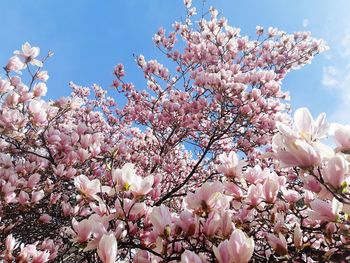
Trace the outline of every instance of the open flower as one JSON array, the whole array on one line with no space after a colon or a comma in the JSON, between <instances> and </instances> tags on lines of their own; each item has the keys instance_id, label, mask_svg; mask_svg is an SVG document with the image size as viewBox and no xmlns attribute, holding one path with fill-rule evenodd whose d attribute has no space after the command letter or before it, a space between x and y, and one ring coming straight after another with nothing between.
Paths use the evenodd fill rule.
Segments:
<instances>
[{"instance_id":1,"label":"open flower","mask_svg":"<svg viewBox=\"0 0 350 263\"><path fill-rule=\"evenodd\" d=\"M26 43L22 45L22 51L15 51L14 54L18 55L24 58L25 62L28 62L35 66L42 67L43 65L43 63L35 58L39 55L40 51L40 48L36 47L31 47L31 46L27 41Z\"/></svg>"},{"instance_id":2,"label":"open flower","mask_svg":"<svg viewBox=\"0 0 350 263\"><path fill-rule=\"evenodd\" d=\"M22 62L18 56L14 56L10 58L5 68L7 72L8 71L13 71L18 72L26 68L26 67L25 63Z\"/></svg>"},{"instance_id":3,"label":"open flower","mask_svg":"<svg viewBox=\"0 0 350 263\"><path fill-rule=\"evenodd\" d=\"M320 114L316 120L313 120L311 114L307 108L299 108L294 115L294 124L293 129L282 123L278 123L277 127L280 132L273 137L273 149L275 153L275 157L279 160L284 167L293 167L298 166L304 168L312 167L320 162L321 156L319 148L324 147L316 140L323 138L327 135L329 126L325 121L325 113Z\"/></svg>"},{"instance_id":4,"label":"open flower","mask_svg":"<svg viewBox=\"0 0 350 263\"><path fill-rule=\"evenodd\" d=\"M218 172L222 173L227 177L238 177L238 178L242 176L242 167L246 164L244 163L246 162L239 160L237 154L234 152L229 152L231 153L227 156L225 153L220 155L219 158L220 164L217 168Z\"/></svg>"},{"instance_id":5,"label":"open flower","mask_svg":"<svg viewBox=\"0 0 350 263\"><path fill-rule=\"evenodd\" d=\"M87 177L84 175L80 175L74 178L74 185L83 196L97 199L97 195L95 195L101 191L101 187L100 182L98 179L91 180Z\"/></svg>"},{"instance_id":6,"label":"open flower","mask_svg":"<svg viewBox=\"0 0 350 263\"><path fill-rule=\"evenodd\" d=\"M90 220L86 219L83 220L79 222L74 218L72 220L72 225L74 232L74 239L72 239L76 242L83 243L89 240L93 230L93 226L94 222Z\"/></svg>"},{"instance_id":7,"label":"open flower","mask_svg":"<svg viewBox=\"0 0 350 263\"><path fill-rule=\"evenodd\" d=\"M310 112L307 108L300 108L295 111L294 117L294 121L293 130L284 124L280 123L277 124L277 129L278 127L279 132L290 137L292 136L303 140L307 142L313 142L323 138L328 134L329 126L326 122L326 114L322 113L318 116L316 120L314 120Z\"/></svg>"},{"instance_id":8,"label":"open flower","mask_svg":"<svg viewBox=\"0 0 350 263\"><path fill-rule=\"evenodd\" d=\"M144 178L140 176L136 175L136 171L133 164L129 163L127 163L120 169L115 170L111 173L113 178L122 189L120 190L128 191L130 190L134 195L139 196L145 195L149 193L152 189L152 188L154 181L154 176L150 175Z\"/></svg>"},{"instance_id":9,"label":"open flower","mask_svg":"<svg viewBox=\"0 0 350 263\"><path fill-rule=\"evenodd\" d=\"M280 161L283 167L293 167L298 166L304 168L312 167L320 162L320 155L314 147L308 143L302 140L287 136L282 135L277 133L273 138L273 144L272 144L276 159Z\"/></svg>"},{"instance_id":10,"label":"open flower","mask_svg":"<svg viewBox=\"0 0 350 263\"><path fill-rule=\"evenodd\" d=\"M208 182L204 183L200 188L195 191L195 193L189 193L185 199L188 208L195 210L209 212L214 209L224 209L228 206L229 202L228 197L222 194L224 187L222 183L218 181L212 183Z\"/></svg>"},{"instance_id":11,"label":"open flower","mask_svg":"<svg viewBox=\"0 0 350 263\"><path fill-rule=\"evenodd\" d=\"M318 199L313 200L310 204L311 210L308 211L308 214L311 219L325 221L337 221L338 215L339 213L342 209L342 204L334 198L332 202L332 203Z\"/></svg>"}]
</instances>

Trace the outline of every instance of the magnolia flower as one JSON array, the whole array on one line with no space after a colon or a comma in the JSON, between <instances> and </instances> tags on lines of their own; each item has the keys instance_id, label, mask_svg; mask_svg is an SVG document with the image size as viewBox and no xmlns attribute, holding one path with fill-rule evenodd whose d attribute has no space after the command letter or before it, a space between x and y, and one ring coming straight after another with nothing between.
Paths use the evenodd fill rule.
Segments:
<instances>
[{"instance_id":1,"label":"magnolia flower","mask_svg":"<svg viewBox=\"0 0 350 263\"><path fill-rule=\"evenodd\" d=\"M113 180L117 182L120 187L125 191L129 191L130 190L134 195L139 196L145 195L149 193L152 189L152 187L154 183L154 176L150 175L144 178L140 176L136 175L136 170L134 169L134 165L130 163L126 163L121 169L114 170L112 173Z\"/></svg>"},{"instance_id":2,"label":"magnolia flower","mask_svg":"<svg viewBox=\"0 0 350 263\"><path fill-rule=\"evenodd\" d=\"M249 261L253 254L254 250L254 239L252 238L248 238L248 237L244 232L239 229L237 229L233 231L229 240L229 244L231 249L229 252L233 259L233 263L246 263Z\"/></svg>"},{"instance_id":3,"label":"magnolia flower","mask_svg":"<svg viewBox=\"0 0 350 263\"><path fill-rule=\"evenodd\" d=\"M161 205L161 206L153 208L151 213L150 216L150 220L153 226L153 230L158 234L156 235L162 236L169 237L171 233L172 218L170 213L168 207Z\"/></svg>"},{"instance_id":4,"label":"magnolia flower","mask_svg":"<svg viewBox=\"0 0 350 263\"><path fill-rule=\"evenodd\" d=\"M102 261L104 263L114 263L116 262L117 252L117 242L114 233L110 233L108 234L103 235L98 244L97 248L97 252L99 257Z\"/></svg>"},{"instance_id":5,"label":"magnolia flower","mask_svg":"<svg viewBox=\"0 0 350 263\"><path fill-rule=\"evenodd\" d=\"M279 237L277 237L274 235L269 233L268 235L267 233L267 240L270 245L275 252L276 250L276 253L282 256L286 255L288 252L288 247L287 242L284 236L280 233L279 232Z\"/></svg>"},{"instance_id":6,"label":"magnolia flower","mask_svg":"<svg viewBox=\"0 0 350 263\"><path fill-rule=\"evenodd\" d=\"M282 123L277 123L277 127L280 133L286 136L300 139L310 143L323 138L327 135L329 129L329 125L325 121L326 116L325 113L321 113L315 121L310 112L307 108L300 108L295 111L294 118L294 122L293 129Z\"/></svg>"},{"instance_id":7,"label":"magnolia flower","mask_svg":"<svg viewBox=\"0 0 350 263\"><path fill-rule=\"evenodd\" d=\"M42 223L46 224L50 223L50 222L52 219L53 218L49 215L47 214L43 214L39 217L39 221Z\"/></svg>"},{"instance_id":8,"label":"magnolia flower","mask_svg":"<svg viewBox=\"0 0 350 263\"><path fill-rule=\"evenodd\" d=\"M263 188L261 184L259 182L258 184L249 186L247 195L246 200L247 203L252 206L256 206L260 203L263 196L262 197L263 192Z\"/></svg>"},{"instance_id":9,"label":"magnolia flower","mask_svg":"<svg viewBox=\"0 0 350 263\"><path fill-rule=\"evenodd\" d=\"M47 120L46 105L44 101L42 101L32 100L29 104L29 108L28 106L29 111L32 116L32 119L35 124L39 124L43 123Z\"/></svg>"},{"instance_id":10,"label":"magnolia flower","mask_svg":"<svg viewBox=\"0 0 350 263\"><path fill-rule=\"evenodd\" d=\"M80 193L87 197L95 198L96 200L97 196L98 195L95 195L101 191L101 185L99 180L97 179L91 180L87 177L84 175L80 175L74 178L74 184Z\"/></svg>"},{"instance_id":11,"label":"magnolia flower","mask_svg":"<svg viewBox=\"0 0 350 263\"><path fill-rule=\"evenodd\" d=\"M221 217L221 215L220 214L215 212L211 212L203 225L203 232L206 236L210 237L215 235L220 227Z\"/></svg>"},{"instance_id":12,"label":"magnolia flower","mask_svg":"<svg viewBox=\"0 0 350 263\"><path fill-rule=\"evenodd\" d=\"M320 155L318 151L311 145L303 140L292 138L294 137L285 136L281 134L277 134L273 137L272 146L275 153L275 157L280 161L283 167L293 167L298 166L304 168L312 167L320 162Z\"/></svg>"},{"instance_id":13,"label":"magnolia flower","mask_svg":"<svg viewBox=\"0 0 350 263\"><path fill-rule=\"evenodd\" d=\"M239 229L237 229L232 232L230 239L224 241L219 244L219 247L213 247L213 251L219 263L248 263L251 258L253 254L254 250L254 239L249 237L242 231Z\"/></svg>"},{"instance_id":14,"label":"magnolia flower","mask_svg":"<svg viewBox=\"0 0 350 263\"><path fill-rule=\"evenodd\" d=\"M224 240L224 241L220 243L218 247L213 246L213 251L215 256L219 263L232 263L233 261L233 259L232 259L229 251L231 250L228 240Z\"/></svg>"},{"instance_id":15,"label":"magnolia flower","mask_svg":"<svg viewBox=\"0 0 350 263\"><path fill-rule=\"evenodd\" d=\"M11 107L12 106L16 106L18 104L20 97L20 95L19 94L15 92L11 92L6 98L5 102L6 104L7 105Z\"/></svg>"},{"instance_id":16,"label":"magnolia flower","mask_svg":"<svg viewBox=\"0 0 350 263\"><path fill-rule=\"evenodd\" d=\"M21 205L25 204L29 201L29 197L28 193L27 193L22 190L21 191L18 196L18 201Z\"/></svg>"},{"instance_id":17,"label":"magnolia flower","mask_svg":"<svg viewBox=\"0 0 350 263\"><path fill-rule=\"evenodd\" d=\"M36 73L36 77L40 80L41 80L45 82L49 79L49 76L47 71L40 71Z\"/></svg>"},{"instance_id":18,"label":"magnolia flower","mask_svg":"<svg viewBox=\"0 0 350 263\"><path fill-rule=\"evenodd\" d=\"M33 93L35 97L38 97L45 96L47 92L47 87L45 83L39 82L41 83L36 84L33 89Z\"/></svg>"},{"instance_id":19,"label":"magnolia flower","mask_svg":"<svg viewBox=\"0 0 350 263\"><path fill-rule=\"evenodd\" d=\"M8 253L12 253L13 249L14 250L16 243L16 241L12 234L11 234L7 236L5 242L5 246L7 254Z\"/></svg>"},{"instance_id":20,"label":"magnolia flower","mask_svg":"<svg viewBox=\"0 0 350 263\"><path fill-rule=\"evenodd\" d=\"M6 79L0 79L0 93L2 94L8 92L13 89L13 86L12 86L10 81Z\"/></svg>"},{"instance_id":21,"label":"magnolia flower","mask_svg":"<svg viewBox=\"0 0 350 263\"><path fill-rule=\"evenodd\" d=\"M84 219L83 220L79 222L74 218L72 220L72 226L74 230L75 233L73 234L75 235L74 240L76 242L83 243L89 240L90 236L91 236L94 225L94 223L92 220Z\"/></svg>"},{"instance_id":22,"label":"magnolia flower","mask_svg":"<svg viewBox=\"0 0 350 263\"><path fill-rule=\"evenodd\" d=\"M278 181L278 177L276 173L270 173L268 177L265 181L263 185L263 192L266 202L270 203L274 203L276 200L278 192L280 188L280 185Z\"/></svg>"},{"instance_id":23,"label":"magnolia flower","mask_svg":"<svg viewBox=\"0 0 350 263\"><path fill-rule=\"evenodd\" d=\"M17 72L22 70L26 68L26 64L21 61L18 56L14 56L10 58L5 68L7 72L8 71L13 71Z\"/></svg>"},{"instance_id":24,"label":"magnolia flower","mask_svg":"<svg viewBox=\"0 0 350 263\"><path fill-rule=\"evenodd\" d=\"M40 180L41 176L40 174L36 173L33 174L29 177L27 182L26 187L30 188L34 188Z\"/></svg>"},{"instance_id":25,"label":"magnolia flower","mask_svg":"<svg viewBox=\"0 0 350 263\"><path fill-rule=\"evenodd\" d=\"M27 63L28 62L31 63L31 64L39 67L43 67L43 63L35 58L39 55L40 51L40 48L36 47L31 47L31 46L27 41L26 43L22 45L22 51L15 51L14 54L23 57Z\"/></svg>"},{"instance_id":26,"label":"magnolia flower","mask_svg":"<svg viewBox=\"0 0 350 263\"><path fill-rule=\"evenodd\" d=\"M38 203L40 200L44 198L45 194L43 190L38 191L34 192L32 194L31 202L34 203Z\"/></svg>"},{"instance_id":27,"label":"magnolia flower","mask_svg":"<svg viewBox=\"0 0 350 263\"><path fill-rule=\"evenodd\" d=\"M350 150L350 125L346 125L346 126L339 124L334 124L332 125L334 137L337 147L338 145L338 150L347 152L348 151Z\"/></svg>"},{"instance_id":28,"label":"magnolia flower","mask_svg":"<svg viewBox=\"0 0 350 263\"><path fill-rule=\"evenodd\" d=\"M45 263L49 261L50 253L50 252L46 250L44 251L38 251L33 255L33 259L32 262L39 263Z\"/></svg>"},{"instance_id":29,"label":"magnolia flower","mask_svg":"<svg viewBox=\"0 0 350 263\"><path fill-rule=\"evenodd\" d=\"M186 204L189 209L198 210L203 210L209 212L215 208L218 209L224 209L229 206L229 201L228 197L222 194L224 187L222 183L218 181L212 183L208 182L204 183L200 188L195 191L195 193L189 193L185 199Z\"/></svg>"},{"instance_id":30,"label":"magnolia flower","mask_svg":"<svg viewBox=\"0 0 350 263\"><path fill-rule=\"evenodd\" d=\"M255 184L263 181L263 172L260 166L258 165L253 166L255 167L248 167L246 171L243 174L244 179L251 184Z\"/></svg>"},{"instance_id":31,"label":"magnolia flower","mask_svg":"<svg viewBox=\"0 0 350 263\"><path fill-rule=\"evenodd\" d=\"M188 250L185 250L183 254L181 256L181 263L201 263L203 262L201 258L196 254L195 253Z\"/></svg>"},{"instance_id":32,"label":"magnolia flower","mask_svg":"<svg viewBox=\"0 0 350 263\"><path fill-rule=\"evenodd\" d=\"M242 168L245 164L245 162L238 159L237 153L233 152L229 152L231 153L227 156L225 153L220 155L219 158L220 164L217 168L218 172L223 173L225 176L230 177L241 177L242 173Z\"/></svg>"},{"instance_id":33,"label":"magnolia flower","mask_svg":"<svg viewBox=\"0 0 350 263\"><path fill-rule=\"evenodd\" d=\"M180 213L179 218L176 219L176 222L177 226L181 227L182 230L189 236L193 235L196 231L198 231L199 224L199 220L193 216L193 215L189 210L185 210Z\"/></svg>"},{"instance_id":34,"label":"magnolia flower","mask_svg":"<svg viewBox=\"0 0 350 263\"><path fill-rule=\"evenodd\" d=\"M308 211L308 214L311 219L324 221L337 221L339 212L342 210L342 205L339 201L334 198L333 199L332 203L318 199L313 200L310 204L311 210Z\"/></svg>"},{"instance_id":35,"label":"magnolia flower","mask_svg":"<svg viewBox=\"0 0 350 263\"><path fill-rule=\"evenodd\" d=\"M294 229L293 239L295 247L298 249L300 249L302 247L303 241L303 234L301 230L300 225L297 223Z\"/></svg>"},{"instance_id":36,"label":"magnolia flower","mask_svg":"<svg viewBox=\"0 0 350 263\"><path fill-rule=\"evenodd\" d=\"M310 112L307 108L300 108L298 109L297 109L294 115L294 126L296 131L299 132L300 137L301 137L308 141L312 141L323 138L327 135L328 130L329 126L325 121L326 115L325 113L321 113L317 118L318 119L314 120Z\"/></svg>"},{"instance_id":37,"label":"magnolia flower","mask_svg":"<svg viewBox=\"0 0 350 263\"><path fill-rule=\"evenodd\" d=\"M349 169L349 165L348 163L343 156L339 155L337 155L332 158L328 160L326 164L321 173L323 177L325 182L328 183L334 187L334 188L339 189L342 185L342 184L345 180L345 176Z\"/></svg>"},{"instance_id":38,"label":"magnolia flower","mask_svg":"<svg viewBox=\"0 0 350 263\"><path fill-rule=\"evenodd\" d=\"M144 250L138 249L133 259L133 263L145 263L152 262L152 258L150 253L149 252Z\"/></svg>"},{"instance_id":39,"label":"magnolia flower","mask_svg":"<svg viewBox=\"0 0 350 263\"><path fill-rule=\"evenodd\" d=\"M284 167L293 167L298 166L304 168L311 167L319 163L321 158L319 149L324 147L318 143L317 140L323 138L327 135L329 126L325 121L325 113L320 114L316 120L313 120L311 114L307 108L299 108L294 115L294 124L293 129L282 123L277 123L277 127L280 132L273 137L273 149L275 153L275 157L279 160Z\"/></svg>"}]
</instances>

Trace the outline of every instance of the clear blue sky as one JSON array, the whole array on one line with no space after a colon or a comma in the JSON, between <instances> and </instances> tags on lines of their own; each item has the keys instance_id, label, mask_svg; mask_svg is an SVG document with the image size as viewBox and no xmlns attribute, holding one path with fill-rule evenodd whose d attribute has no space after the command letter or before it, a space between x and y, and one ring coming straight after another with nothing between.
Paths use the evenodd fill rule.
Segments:
<instances>
[{"instance_id":1,"label":"clear blue sky","mask_svg":"<svg viewBox=\"0 0 350 263\"><path fill-rule=\"evenodd\" d=\"M60 0L37 0L33 1L23 0L0 0L1 15L0 60L1 65L5 65L13 50L18 49L26 41L41 48L43 53L52 50L56 55L45 65L50 75L48 83L49 90L48 97L55 98L70 94L68 82L72 81L78 84L89 86L95 83L107 88L113 80L112 72L115 64L120 63L125 64L129 80L134 80L141 89L142 76L134 63L132 54L144 54L147 59L158 58L160 54L154 46L151 39L156 31L161 25L168 29L175 20L180 20L184 13L183 0L129 0L125 1L113 0ZM287 32L308 30L316 37L323 38L330 44L331 50L317 57L312 64L290 74L283 84L283 89L291 92L293 109L302 106L308 106L315 115L324 110L332 119L345 122L350 111L350 51L350 1L344 0L306 0L266 0L262 1L254 0L206 0L205 4L206 8L213 5L227 17L231 25L242 29L241 34L254 35L256 25L277 27ZM202 1L193 0L194 5L200 8Z\"/></svg>"}]
</instances>

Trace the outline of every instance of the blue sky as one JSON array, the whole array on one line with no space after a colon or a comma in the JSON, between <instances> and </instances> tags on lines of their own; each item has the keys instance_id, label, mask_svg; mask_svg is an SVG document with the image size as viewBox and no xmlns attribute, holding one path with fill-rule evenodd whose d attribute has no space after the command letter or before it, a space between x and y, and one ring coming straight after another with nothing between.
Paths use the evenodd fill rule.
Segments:
<instances>
[{"instance_id":1,"label":"blue sky","mask_svg":"<svg viewBox=\"0 0 350 263\"><path fill-rule=\"evenodd\" d=\"M108 89L113 79L112 70L117 63L125 64L129 80L133 80L141 89L143 85L142 77L133 60L133 54L144 54L147 59L159 58L160 54L154 46L151 39L160 25L168 29L175 20L180 20L184 13L183 0L131 0L125 1L113 0L76 0L72 1L64 0L59 1L37 0L33 1L21 0L2 0L0 4L1 16L0 33L0 63L4 66L14 50L18 49L26 41L41 48L43 54L50 50L56 54L45 64L50 76L48 83L49 90L48 97L55 98L68 95L70 91L68 84L69 80L81 85L91 86L94 82ZM311 64L289 74L283 83L283 89L291 92L293 109L302 106L308 106L315 115L325 110L331 120L346 122L350 111L350 17L348 13L350 9L350 1L310 0L306 1L298 0L244 0L205 0L205 7L214 6L227 17L231 25L242 29L240 34L254 35L256 25L277 27L289 33L296 31L311 31L314 36L326 40L332 49L317 57ZM194 5L200 9L202 1L193 0Z\"/></svg>"}]
</instances>

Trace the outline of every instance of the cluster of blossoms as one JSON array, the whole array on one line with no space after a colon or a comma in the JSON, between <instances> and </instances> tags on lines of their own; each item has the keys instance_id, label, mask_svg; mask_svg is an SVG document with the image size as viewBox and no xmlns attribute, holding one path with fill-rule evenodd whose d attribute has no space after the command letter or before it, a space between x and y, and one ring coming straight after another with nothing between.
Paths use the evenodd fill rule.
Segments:
<instances>
[{"instance_id":1,"label":"cluster of blossoms","mask_svg":"<svg viewBox=\"0 0 350 263\"><path fill-rule=\"evenodd\" d=\"M106 263L125 262L243 263L248 262L347 262L350 258L350 163L350 126L327 124L324 113L314 120L307 108L297 109L293 121L288 114L288 94L281 91L282 81L288 72L311 62L312 58L326 48L323 42L312 38L308 33L300 32L289 35L277 29L257 27L257 40L240 35L239 29L228 26L226 19L218 17L218 11L211 7L208 20L202 18L193 26L192 21L196 13L190 1L185 0L187 16L184 22L176 22L168 35L162 28L154 36L155 45L175 65L172 71L155 60L147 60L141 55L135 59L147 82L147 89L140 90L126 80L123 64L115 66L113 88L127 100L123 108L98 85L87 88L71 83L72 96L55 100L44 100L48 72L41 70L47 57L38 60L39 48L24 44L21 51L16 51L4 68L6 74L0 80L0 258L5 262L102 262ZM334 138L336 147L332 148L321 141L328 137ZM30 77L25 81L24 72Z\"/></svg>"}]
</instances>

